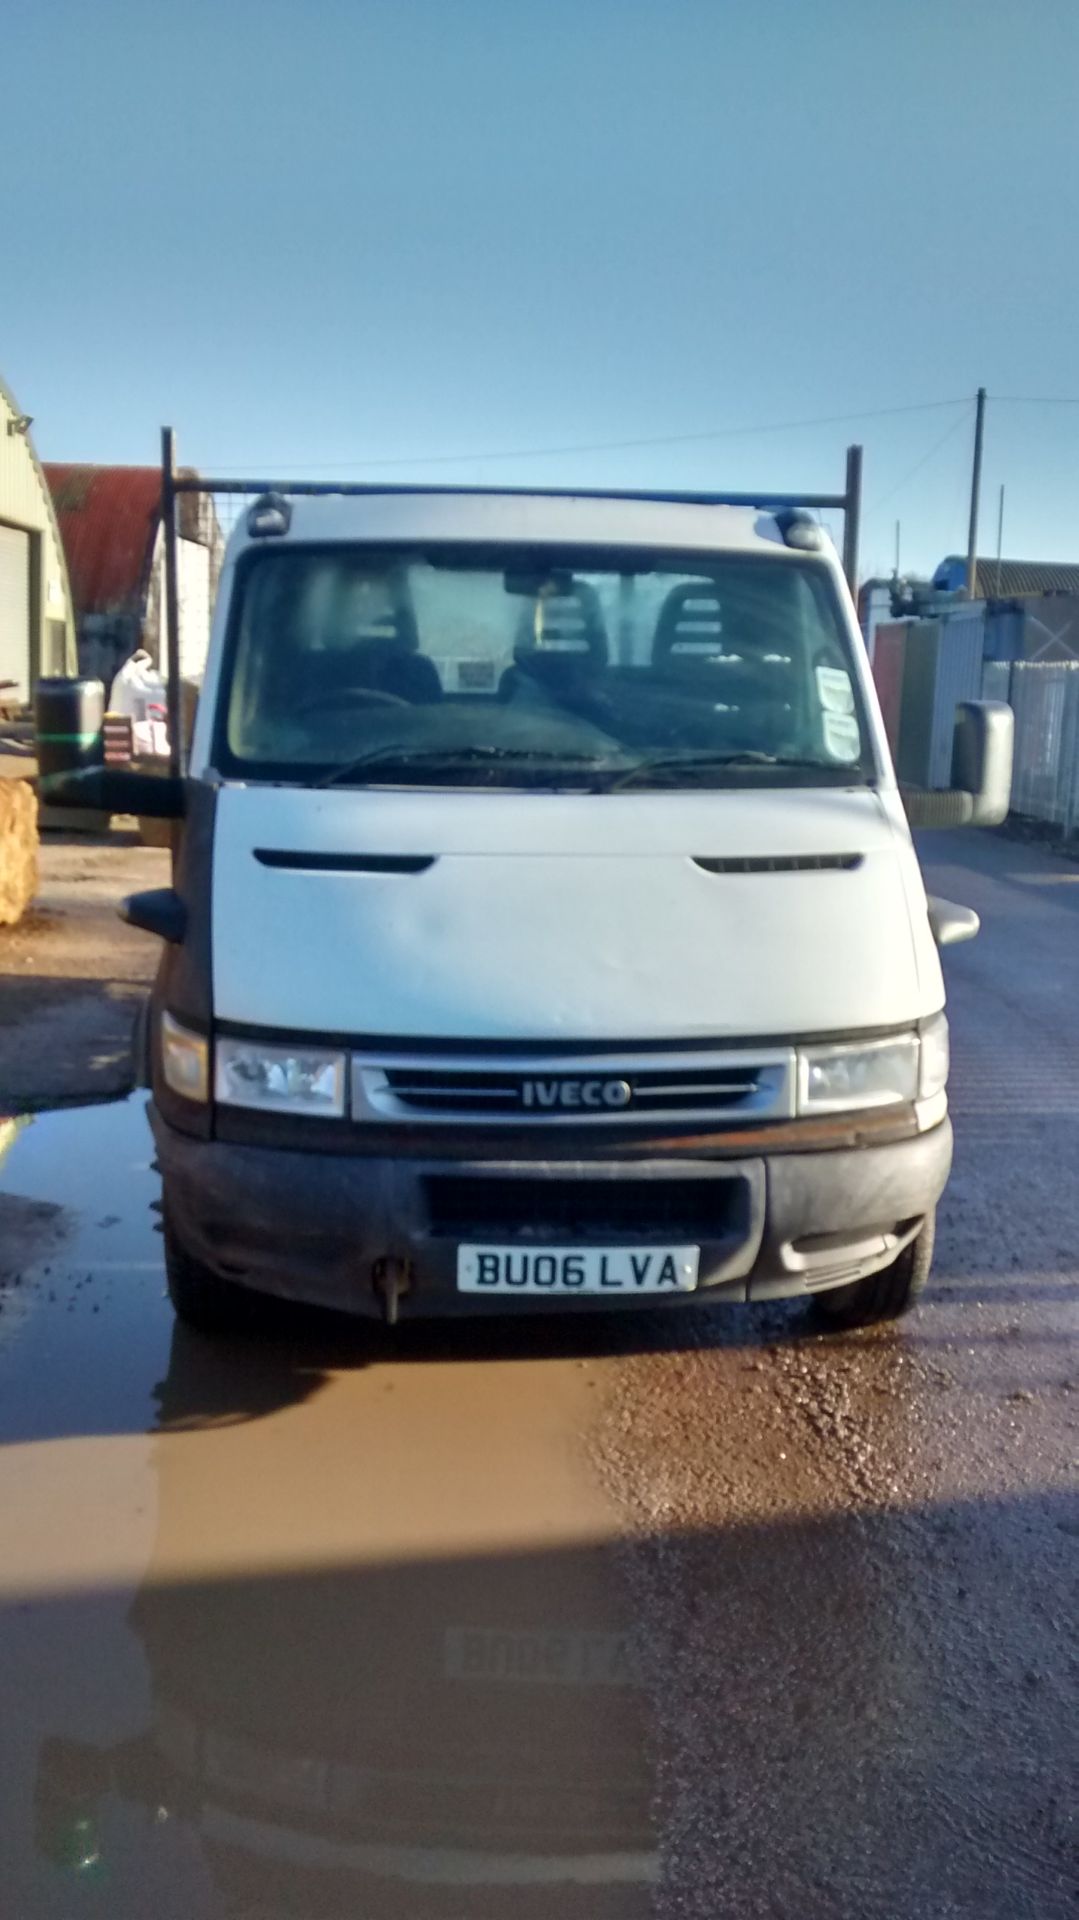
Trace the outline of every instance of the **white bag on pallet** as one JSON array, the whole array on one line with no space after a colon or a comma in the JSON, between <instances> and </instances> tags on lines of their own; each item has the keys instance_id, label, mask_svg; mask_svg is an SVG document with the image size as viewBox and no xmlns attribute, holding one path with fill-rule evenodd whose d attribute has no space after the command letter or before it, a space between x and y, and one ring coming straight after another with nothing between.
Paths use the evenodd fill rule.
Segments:
<instances>
[{"instance_id":1,"label":"white bag on pallet","mask_svg":"<svg viewBox=\"0 0 1079 1920\"><path fill-rule=\"evenodd\" d=\"M167 731L167 692L165 683L148 652L140 649L127 660L115 677L110 691L109 712L130 717L132 724L133 750L136 755L167 755L169 750Z\"/></svg>"}]
</instances>

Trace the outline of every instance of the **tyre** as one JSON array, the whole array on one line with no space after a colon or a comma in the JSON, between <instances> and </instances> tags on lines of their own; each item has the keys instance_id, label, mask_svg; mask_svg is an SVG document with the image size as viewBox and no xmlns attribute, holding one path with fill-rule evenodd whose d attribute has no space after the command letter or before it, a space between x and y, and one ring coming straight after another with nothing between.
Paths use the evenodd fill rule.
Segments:
<instances>
[{"instance_id":1,"label":"tyre","mask_svg":"<svg viewBox=\"0 0 1079 1920\"><path fill-rule=\"evenodd\" d=\"M812 1303L815 1318L825 1328L849 1328L899 1318L914 1307L926 1288L932 1264L935 1233L935 1211L927 1216L919 1233L891 1265L864 1278L816 1295Z\"/></svg>"},{"instance_id":2,"label":"tyre","mask_svg":"<svg viewBox=\"0 0 1079 1920\"><path fill-rule=\"evenodd\" d=\"M133 1021L132 1038L133 1083L135 1088L150 1089L152 1085L152 1073L150 1029L150 995L145 995L139 1002Z\"/></svg>"},{"instance_id":3,"label":"tyre","mask_svg":"<svg viewBox=\"0 0 1079 1920\"><path fill-rule=\"evenodd\" d=\"M239 1331L253 1327L258 1316L259 1299L248 1289L220 1279L185 1250L166 1219L164 1230L164 1244L167 1290L176 1316L187 1325L201 1332L215 1334Z\"/></svg>"}]
</instances>

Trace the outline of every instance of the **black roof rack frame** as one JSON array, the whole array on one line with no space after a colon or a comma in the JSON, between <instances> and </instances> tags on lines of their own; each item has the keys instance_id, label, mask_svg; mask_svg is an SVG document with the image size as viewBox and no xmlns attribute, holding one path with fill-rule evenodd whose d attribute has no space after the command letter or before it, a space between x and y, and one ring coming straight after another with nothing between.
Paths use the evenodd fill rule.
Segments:
<instances>
[{"instance_id":1,"label":"black roof rack frame","mask_svg":"<svg viewBox=\"0 0 1079 1920\"><path fill-rule=\"evenodd\" d=\"M533 486L450 485L413 482L286 481L279 479L220 478L177 471L173 429L162 428L162 478L161 509L163 522L168 656L168 730L171 773L179 776L183 770L183 745L179 720L181 709L178 616L178 497L184 494L252 495L273 494L300 497L364 497L390 494L400 496L438 494L633 501L713 507L744 507L767 511L800 509L844 512L843 567L853 596L857 591L857 563L862 491L862 446L853 445L847 448L845 488L841 493L800 493L763 490L754 491L670 490Z\"/></svg>"}]
</instances>

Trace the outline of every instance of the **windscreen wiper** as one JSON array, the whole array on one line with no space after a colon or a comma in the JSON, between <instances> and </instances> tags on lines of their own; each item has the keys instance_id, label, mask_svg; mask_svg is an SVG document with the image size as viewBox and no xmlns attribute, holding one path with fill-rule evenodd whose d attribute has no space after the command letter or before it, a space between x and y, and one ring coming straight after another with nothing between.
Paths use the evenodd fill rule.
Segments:
<instances>
[{"instance_id":1,"label":"windscreen wiper","mask_svg":"<svg viewBox=\"0 0 1079 1920\"><path fill-rule=\"evenodd\" d=\"M676 783L679 775L699 778L711 773L738 769L791 770L841 777L844 781L859 782L863 777L859 769L832 764L811 757L746 750L741 752L721 754L702 752L670 753L639 760L612 780L597 785L595 791L612 792L621 790L654 776L664 778L670 783Z\"/></svg>"},{"instance_id":2,"label":"windscreen wiper","mask_svg":"<svg viewBox=\"0 0 1079 1920\"><path fill-rule=\"evenodd\" d=\"M544 750L487 745L472 745L448 749L409 747L384 744L370 749L352 760L330 769L312 784L318 788L325 788L344 781L366 768L380 765L410 768L421 766L435 770L486 763L513 762L545 763L553 768L565 766L595 768L599 763L595 756L560 754Z\"/></svg>"}]
</instances>

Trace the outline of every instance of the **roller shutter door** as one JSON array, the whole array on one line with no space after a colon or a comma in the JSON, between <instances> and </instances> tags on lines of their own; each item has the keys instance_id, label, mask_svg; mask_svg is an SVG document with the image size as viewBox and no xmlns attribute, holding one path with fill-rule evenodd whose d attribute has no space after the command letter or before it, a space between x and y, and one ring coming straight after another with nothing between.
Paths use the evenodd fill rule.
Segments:
<instances>
[{"instance_id":1,"label":"roller shutter door","mask_svg":"<svg viewBox=\"0 0 1079 1920\"><path fill-rule=\"evenodd\" d=\"M0 688L4 681L14 681L22 699L29 699L30 645L30 538L28 533L0 524Z\"/></svg>"}]
</instances>

